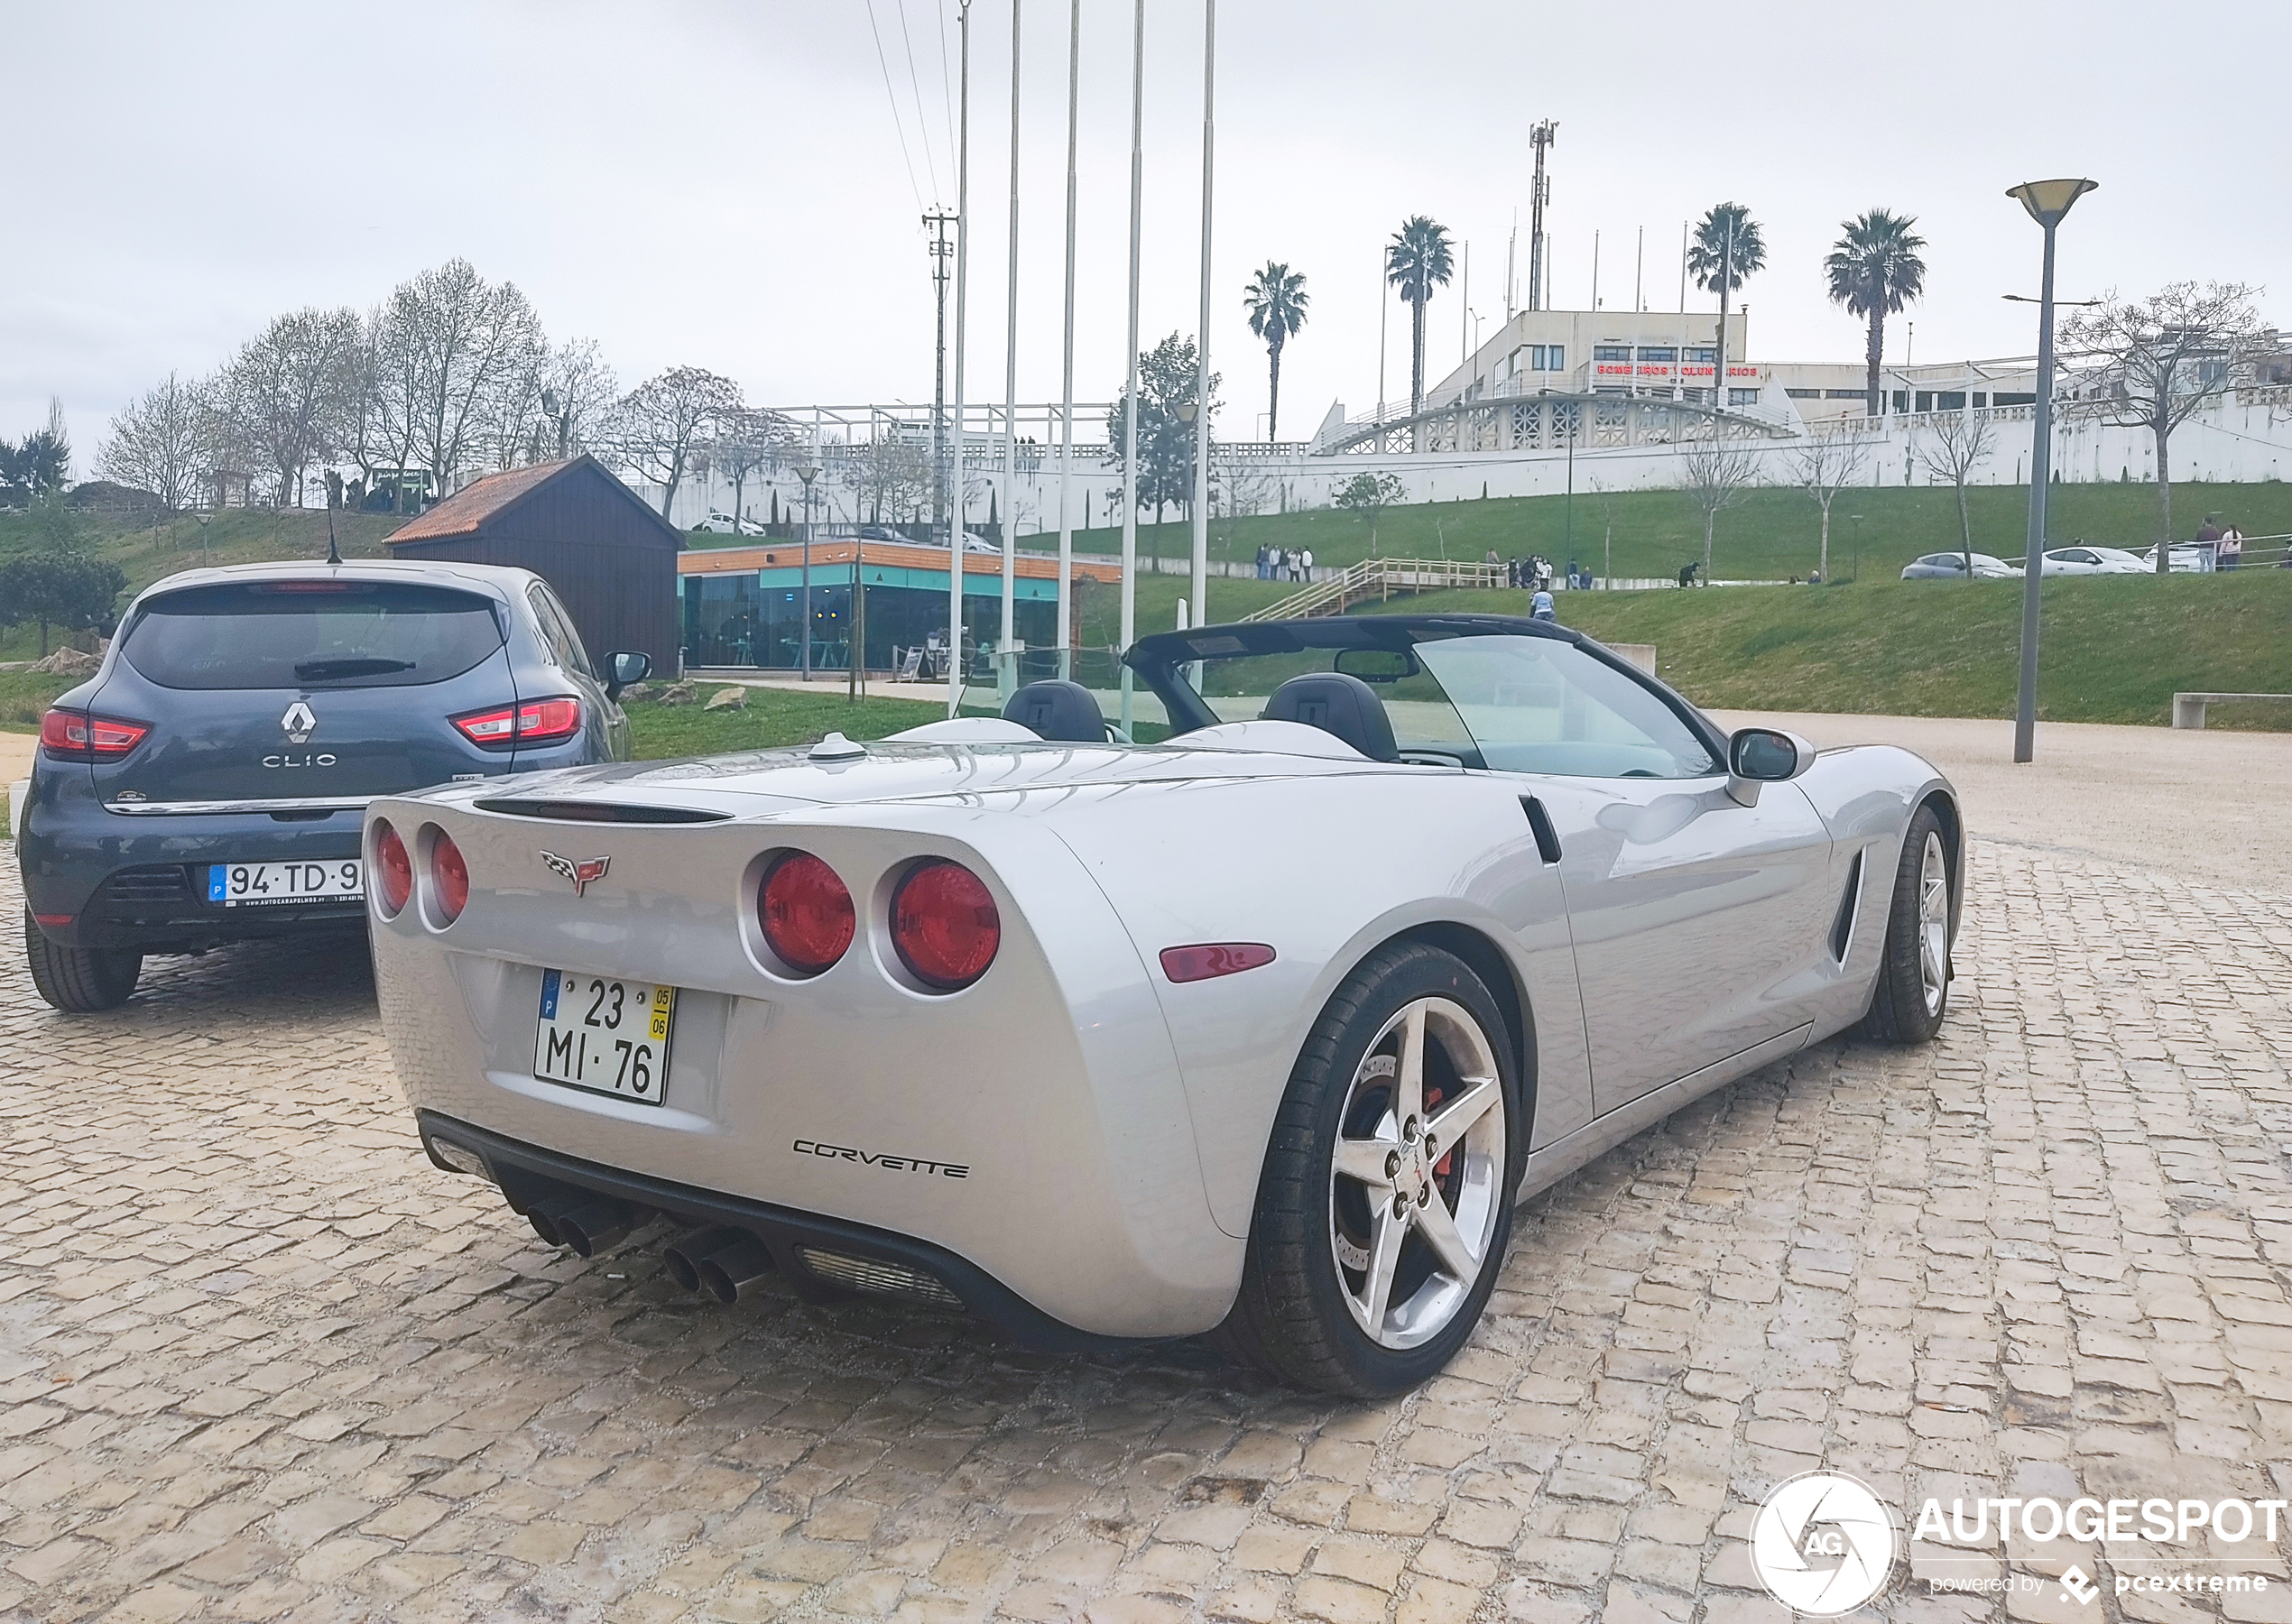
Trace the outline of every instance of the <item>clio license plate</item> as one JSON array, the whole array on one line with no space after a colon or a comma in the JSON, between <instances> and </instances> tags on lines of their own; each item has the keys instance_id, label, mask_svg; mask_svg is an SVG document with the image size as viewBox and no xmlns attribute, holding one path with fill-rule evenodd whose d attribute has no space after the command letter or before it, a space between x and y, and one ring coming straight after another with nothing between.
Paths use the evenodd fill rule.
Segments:
<instances>
[{"instance_id":1,"label":"clio license plate","mask_svg":"<svg viewBox=\"0 0 2292 1624\"><path fill-rule=\"evenodd\" d=\"M354 858L319 862L219 863L208 866L207 894L209 903L229 908L293 904L318 901L354 901L365 899L362 862Z\"/></svg>"},{"instance_id":2,"label":"clio license plate","mask_svg":"<svg viewBox=\"0 0 2292 1624\"><path fill-rule=\"evenodd\" d=\"M543 972L533 1063L535 1077L650 1105L663 1102L676 994L675 988L554 970Z\"/></svg>"}]
</instances>

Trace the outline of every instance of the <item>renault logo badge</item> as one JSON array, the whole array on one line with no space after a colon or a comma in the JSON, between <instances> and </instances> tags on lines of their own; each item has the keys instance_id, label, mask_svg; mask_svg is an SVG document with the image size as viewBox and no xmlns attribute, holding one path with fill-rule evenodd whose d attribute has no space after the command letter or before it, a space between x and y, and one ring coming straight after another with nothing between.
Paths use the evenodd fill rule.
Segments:
<instances>
[{"instance_id":1,"label":"renault logo badge","mask_svg":"<svg viewBox=\"0 0 2292 1624\"><path fill-rule=\"evenodd\" d=\"M290 706L282 717L282 725L290 744L300 745L306 743L315 732L318 719L306 703L297 700Z\"/></svg>"}]
</instances>

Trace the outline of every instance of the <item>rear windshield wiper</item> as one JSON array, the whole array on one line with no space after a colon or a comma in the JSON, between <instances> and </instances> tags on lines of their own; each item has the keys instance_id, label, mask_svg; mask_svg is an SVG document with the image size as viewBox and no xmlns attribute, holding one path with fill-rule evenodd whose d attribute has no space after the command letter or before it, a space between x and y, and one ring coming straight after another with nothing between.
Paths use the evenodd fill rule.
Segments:
<instances>
[{"instance_id":1,"label":"rear windshield wiper","mask_svg":"<svg viewBox=\"0 0 2292 1624\"><path fill-rule=\"evenodd\" d=\"M389 674L413 669L416 662L384 658L366 657L319 660L299 663L293 668L297 677L307 681L313 681Z\"/></svg>"}]
</instances>

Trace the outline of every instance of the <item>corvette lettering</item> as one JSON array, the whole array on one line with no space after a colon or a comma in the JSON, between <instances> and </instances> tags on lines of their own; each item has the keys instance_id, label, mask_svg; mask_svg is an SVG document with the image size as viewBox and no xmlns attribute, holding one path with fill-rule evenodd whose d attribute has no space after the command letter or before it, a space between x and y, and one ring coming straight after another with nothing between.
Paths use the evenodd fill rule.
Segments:
<instances>
[{"instance_id":1,"label":"corvette lettering","mask_svg":"<svg viewBox=\"0 0 2292 1624\"><path fill-rule=\"evenodd\" d=\"M967 1165L943 1163L924 1158L883 1154L799 1139L792 1142L791 1149L796 1154L846 1160L892 1170L932 1174L953 1178L967 1178L970 1170Z\"/></svg>"}]
</instances>

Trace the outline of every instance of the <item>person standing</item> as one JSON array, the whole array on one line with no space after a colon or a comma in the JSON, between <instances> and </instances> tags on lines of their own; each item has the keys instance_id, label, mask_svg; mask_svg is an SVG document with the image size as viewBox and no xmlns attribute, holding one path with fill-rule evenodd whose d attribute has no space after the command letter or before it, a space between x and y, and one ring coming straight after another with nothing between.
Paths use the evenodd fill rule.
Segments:
<instances>
[{"instance_id":1,"label":"person standing","mask_svg":"<svg viewBox=\"0 0 2292 1624\"><path fill-rule=\"evenodd\" d=\"M1309 549L1300 549L1298 556L1298 567L1297 577L1300 582L1309 581L1313 560L1312 555Z\"/></svg>"},{"instance_id":2,"label":"person standing","mask_svg":"<svg viewBox=\"0 0 2292 1624\"><path fill-rule=\"evenodd\" d=\"M2236 526L2232 522L2223 527L2217 544L2218 569L2232 570L2237 567L2241 559L2244 539Z\"/></svg>"}]
</instances>

